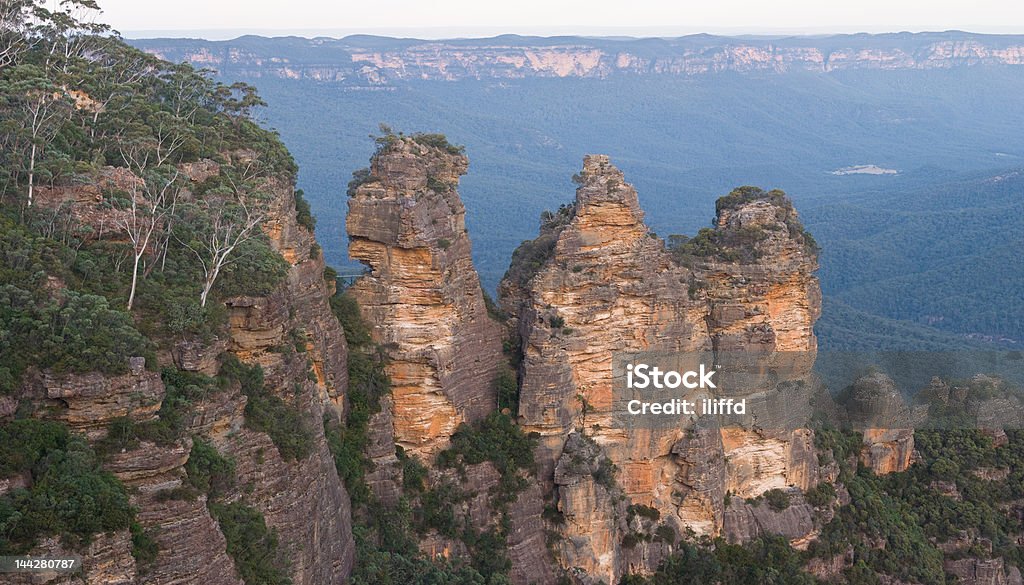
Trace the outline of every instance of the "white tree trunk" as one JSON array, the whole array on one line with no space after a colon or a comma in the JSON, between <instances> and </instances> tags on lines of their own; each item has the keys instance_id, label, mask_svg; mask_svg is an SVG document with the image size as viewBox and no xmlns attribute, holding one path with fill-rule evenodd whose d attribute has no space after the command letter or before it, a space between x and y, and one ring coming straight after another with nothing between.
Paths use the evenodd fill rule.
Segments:
<instances>
[{"instance_id":1,"label":"white tree trunk","mask_svg":"<svg viewBox=\"0 0 1024 585\"><path fill-rule=\"evenodd\" d=\"M127 304L127 309L129 312L132 310L137 284L138 270L141 254L137 252L134 255L134 260L132 274L131 290Z\"/></svg>"},{"instance_id":2,"label":"white tree trunk","mask_svg":"<svg viewBox=\"0 0 1024 585\"><path fill-rule=\"evenodd\" d=\"M220 267L219 260L218 263L214 270L207 275L206 281L200 298L201 302L201 307L205 307L208 296L219 274Z\"/></svg>"},{"instance_id":3,"label":"white tree trunk","mask_svg":"<svg viewBox=\"0 0 1024 585\"><path fill-rule=\"evenodd\" d=\"M34 169L37 149L37 145L33 142L31 149L30 158L28 178L28 205L30 208L33 204L34 190Z\"/></svg>"}]
</instances>

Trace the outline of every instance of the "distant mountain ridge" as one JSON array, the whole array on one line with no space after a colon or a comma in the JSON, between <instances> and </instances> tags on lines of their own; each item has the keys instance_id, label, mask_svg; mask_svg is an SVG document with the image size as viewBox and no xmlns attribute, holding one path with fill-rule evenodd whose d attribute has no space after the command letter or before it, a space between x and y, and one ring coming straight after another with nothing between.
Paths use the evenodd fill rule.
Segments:
<instances>
[{"instance_id":1,"label":"distant mountain ridge","mask_svg":"<svg viewBox=\"0 0 1024 585\"><path fill-rule=\"evenodd\" d=\"M195 39L136 39L128 42L163 59L216 69L222 75L316 80L380 86L407 80L516 79L535 77L604 78L623 75L695 76L719 72L826 72L855 69L909 70L940 69L967 66L1024 66L1024 35L990 35L950 31L946 32L836 35L821 37L730 37L702 34L671 38L530 37L511 35L477 39L425 40L356 35L339 39L245 36L224 42Z\"/></svg>"}]
</instances>

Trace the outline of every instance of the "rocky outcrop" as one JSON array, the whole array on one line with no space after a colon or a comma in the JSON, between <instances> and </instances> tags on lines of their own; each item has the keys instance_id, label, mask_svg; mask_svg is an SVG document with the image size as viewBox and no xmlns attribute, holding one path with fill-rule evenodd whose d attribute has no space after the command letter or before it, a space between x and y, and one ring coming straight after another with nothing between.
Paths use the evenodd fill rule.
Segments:
<instances>
[{"instance_id":1,"label":"rocky outcrop","mask_svg":"<svg viewBox=\"0 0 1024 585\"><path fill-rule=\"evenodd\" d=\"M506 539L509 558L512 563L510 578L514 584L548 583L557 581L557 574L545 541L544 523L542 516L544 509L543 495L540 486L535 482L530 482L525 491L521 492L509 509L510 524Z\"/></svg>"},{"instance_id":2,"label":"rocky outcrop","mask_svg":"<svg viewBox=\"0 0 1024 585\"><path fill-rule=\"evenodd\" d=\"M558 559L564 568L584 568L589 579L613 582L622 573L621 556L617 554L594 554L598 551L617 551L625 530L626 506L615 483L610 464L598 445L580 433L573 433L568 437L554 473L554 481L558 491L558 509L565 521L558 544Z\"/></svg>"},{"instance_id":3,"label":"rocky outcrop","mask_svg":"<svg viewBox=\"0 0 1024 585\"><path fill-rule=\"evenodd\" d=\"M113 377L96 372L78 375L55 376L49 373L44 374L41 381L47 401L51 404L54 417L65 422L69 427L93 439L105 437L108 425L114 418L126 417L138 423L154 419L164 397L164 388L159 372L145 370L145 358L131 358L131 372Z\"/></svg>"},{"instance_id":4,"label":"rocky outcrop","mask_svg":"<svg viewBox=\"0 0 1024 585\"><path fill-rule=\"evenodd\" d=\"M781 509L776 509L763 502L752 503L738 498L732 499L724 514L724 536L731 542L746 542L768 535L777 535L785 537L795 548L805 548L817 533L821 523L817 521L814 508L805 501L799 491L793 490L788 493L789 504Z\"/></svg>"},{"instance_id":5,"label":"rocky outcrop","mask_svg":"<svg viewBox=\"0 0 1024 585\"><path fill-rule=\"evenodd\" d=\"M973 558L969 557L955 560L946 560L943 565L946 572L957 577L957 582L966 585L1019 585L1022 581L1021 572L1015 567L1006 565L1001 557L986 559Z\"/></svg>"},{"instance_id":6,"label":"rocky outcrop","mask_svg":"<svg viewBox=\"0 0 1024 585\"><path fill-rule=\"evenodd\" d=\"M144 567L138 579L139 583L219 583L242 585L241 579L237 576L234 564L226 549L226 543L217 523L209 513L205 494L191 499L166 497L172 491L183 487L185 477L184 468L189 456L192 443L189 438L176 444L165 446L144 442L134 449L115 454L106 465L132 492L132 503L139 510L138 520L154 538L160 551L155 562Z\"/></svg>"},{"instance_id":7,"label":"rocky outcrop","mask_svg":"<svg viewBox=\"0 0 1024 585\"><path fill-rule=\"evenodd\" d=\"M459 177L466 172L468 160L458 149L432 138L391 136L373 158L366 178L351 194L347 223L350 256L366 265L370 270L349 289L358 301L365 321L371 325L374 339L386 349L390 361L386 367L392 381L391 422L397 445L428 461L446 445L459 423L479 418L497 407L493 381L502 360L500 326L487 315L480 283L470 256L470 242L465 226L465 211L457 191Z\"/></svg>"},{"instance_id":8,"label":"rocky outcrop","mask_svg":"<svg viewBox=\"0 0 1024 585\"><path fill-rule=\"evenodd\" d=\"M30 551L29 555L38 558L66 559L76 556L83 558L82 570L72 573L60 572L5 573L3 583L11 585L91 585L95 584L114 585L131 585L136 582L137 570L135 560L131 554L132 542L130 533L125 529L114 533L97 535L82 549L70 549L63 544L59 537L46 538Z\"/></svg>"},{"instance_id":9,"label":"rocky outcrop","mask_svg":"<svg viewBox=\"0 0 1024 585\"><path fill-rule=\"evenodd\" d=\"M914 448L914 416L892 379L881 373L872 373L858 379L837 398L843 406L850 426L863 433L864 445L860 457L861 462L878 474L884 474L903 471L910 466Z\"/></svg>"},{"instance_id":10,"label":"rocky outcrop","mask_svg":"<svg viewBox=\"0 0 1024 585\"><path fill-rule=\"evenodd\" d=\"M846 550L838 554L822 558L816 557L809 559L805 567L806 571L815 577L824 581L830 582L838 577L848 568L853 566L854 558L854 551L851 545Z\"/></svg>"},{"instance_id":11,"label":"rocky outcrop","mask_svg":"<svg viewBox=\"0 0 1024 585\"><path fill-rule=\"evenodd\" d=\"M620 544L624 536L619 502L585 474L566 474L579 457L581 440L600 452L583 460L607 458L614 473L610 483L630 502L654 508L666 524L679 533L720 534L723 526L723 498L727 490L753 497L771 488L808 488L820 480L812 433L802 428L810 414L808 399L813 390L807 379L817 349L812 327L821 309L814 251L791 205L781 193L744 188L719 201L717 228L700 236L702 244L670 250L646 228L635 190L605 156L586 156L574 203L542 218L541 237L520 247L501 287L502 307L511 315L523 347L519 420L525 430L540 433L540 478L567 519L561 563L614 583L622 575ZM691 429L629 427L614 415L613 355L624 352L743 354L769 361L782 377L747 387L750 400L760 405L759 425L738 428L701 425ZM811 529L805 521L791 525Z\"/></svg>"}]
</instances>

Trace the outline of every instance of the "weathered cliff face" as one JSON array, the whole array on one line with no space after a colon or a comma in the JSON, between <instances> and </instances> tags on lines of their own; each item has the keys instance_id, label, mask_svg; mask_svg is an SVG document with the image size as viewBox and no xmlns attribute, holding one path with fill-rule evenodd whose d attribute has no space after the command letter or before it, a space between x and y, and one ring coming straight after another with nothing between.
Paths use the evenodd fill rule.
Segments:
<instances>
[{"instance_id":1,"label":"weathered cliff face","mask_svg":"<svg viewBox=\"0 0 1024 585\"><path fill-rule=\"evenodd\" d=\"M795 491L789 494L791 502L783 509L777 510L763 502L756 505L742 501L731 501L725 511L724 522L724 532L727 539L732 542L746 542L767 535L777 535L785 537L796 548L805 548L817 533L817 528L821 525L815 517L815 509L805 501L799 492Z\"/></svg>"},{"instance_id":2,"label":"weathered cliff face","mask_svg":"<svg viewBox=\"0 0 1024 585\"><path fill-rule=\"evenodd\" d=\"M227 300L229 315L227 338L206 346L196 341L179 344L174 356L180 368L210 374L218 369L217 354L225 348L245 362L261 364L268 389L300 410L312 435L311 455L300 461L285 460L267 435L245 427L245 397L237 387L211 396L196 406L190 430L210 441L220 452L234 460L238 489L245 490L244 500L264 514L267 525L278 532L281 554L290 562L290 574L295 584L341 583L350 572L354 554L348 496L335 470L320 423L326 409L343 410L347 378L344 335L327 302L334 289L323 278L324 263L319 254L313 254L314 236L296 223L291 185L271 182L274 204L263 227L273 247L290 264L285 281L268 297L238 297ZM192 501L163 498L159 492L180 486L191 443L154 460L143 445L141 453L114 464L119 478L138 490L141 523L155 533L160 549L155 565L141 579L147 583L240 583L216 521L208 513L204 495ZM302 345L303 352L281 352L280 347ZM242 497L242 491L228 497Z\"/></svg>"},{"instance_id":3,"label":"weathered cliff face","mask_svg":"<svg viewBox=\"0 0 1024 585\"><path fill-rule=\"evenodd\" d=\"M378 423L393 426L395 441L409 452L428 461L443 448L460 422L478 419L497 406L492 382L503 359L501 352L501 327L487 315L480 283L470 256L470 242L465 226L465 212L457 191L458 178L467 171L468 159L452 147L431 145L428 140L394 137L372 159L368 177L350 197L347 224L350 256L366 265L370 271L350 288L376 341L384 346L390 359L387 369L392 382L391 410Z\"/></svg>"},{"instance_id":4,"label":"weathered cliff face","mask_svg":"<svg viewBox=\"0 0 1024 585\"><path fill-rule=\"evenodd\" d=\"M132 545L131 536L127 530L99 535L83 550L70 549L62 544L59 537L46 538L30 551L30 556L48 558L68 558L76 555L83 558L83 571L70 574L53 572L23 573L5 573L3 583L11 585L91 585L101 583L105 585L130 585L136 582L137 569L135 561L131 554Z\"/></svg>"},{"instance_id":5,"label":"weathered cliff face","mask_svg":"<svg viewBox=\"0 0 1024 585\"><path fill-rule=\"evenodd\" d=\"M582 434L572 433L567 439L555 469L553 479L559 494L558 509L565 521L561 531L563 538L558 541L558 560L565 568L576 567L585 568L588 575L599 576L613 575L622 573L622 558L617 554L594 556L594 550L616 551L625 529L626 507L600 447Z\"/></svg>"},{"instance_id":6,"label":"weathered cliff face","mask_svg":"<svg viewBox=\"0 0 1024 585\"><path fill-rule=\"evenodd\" d=\"M943 69L960 66L1024 65L1024 41L1019 37L998 37L952 32L891 35L842 35L833 37L758 40L699 35L689 37L635 40L549 39L507 37L456 41L372 40L355 37L333 40L294 41L288 46L272 45L262 39L249 38L230 41L183 41L158 39L133 41L142 49L173 62L187 61L199 67L213 68L227 75L250 78L267 77L340 82L379 86L403 80L515 79L533 77L571 77L594 78L646 74L692 76L728 71L739 72L839 71L853 69Z\"/></svg>"},{"instance_id":7,"label":"weathered cliff face","mask_svg":"<svg viewBox=\"0 0 1024 585\"><path fill-rule=\"evenodd\" d=\"M943 564L945 572L957 576L957 582L966 585L1020 585L1024 582L1024 578L1018 568L1007 564L1002 557L982 558L968 556L964 558L946 559ZM991 542L985 542L980 545L991 553Z\"/></svg>"},{"instance_id":8,"label":"weathered cliff face","mask_svg":"<svg viewBox=\"0 0 1024 585\"><path fill-rule=\"evenodd\" d=\"M236 393L210 410L202 422L212 443L235 459L239 486L245 486L246 499L264 514L268 525L277 531L284 556L289 560L292 579L296 584L342 583L351 570L354 555L348 495L336 471L320 424L327 409L343 410L347 376L347 350L342 329L329 308L328 298L333 294L333 283L324 282L324 262L318 251L314 253L314 235L296 223L293 188L289 184L272 182L275 205L263 227L273 247L290 264L285 281L269 297L246 297L229 300L229 350L244 361L262 365L268 389L300 410L312 436L311 454L303 460L285 461L267 435L246 428L240 411L245 398ZM281 352L280 347L289 343L303 344L305 352Z\"/></svg>"},{"instance_id":9,"label":"weathered cliff face","mask_svg":"<svg viewBox=\"0 0 1024 585\"><path fill-rule=\"evenodd\" d=\"M519 419L524 429L541 434L540 476L565 518L562 566L582 568L592 579L616 582L623 572L621 542L626 533L618 501L605 492L619 489L628 502L656 508L662 523L679 533L720 534L723 523L723 500L727 490L749 498L775 487L809 488L820 478L811 432L799 428L803 413L777 405L780 391L806 399L809 388L800 384L812 367L816 345L812 327L820 311L815 254L805 240L791 205L780 194L749 191L722 200L712 242L718 247L713 254L680 261L645 227L636 192L605 156L586 156L574 205L546 218L541 237L520 249L501 288L502 302L518 329L523 349ZM774 417L759 431L703 425L685 432L679 428L626 428L613 414L612 357L615 352L747 352L786 360L784 384L754 388L750 397ZM579 436L615 465L614 488L599 486L587 473L566 473L580 465ZM787 527L811 528L806 522L786 522ZM633 565L630 570L653 570Z\"/></svg>"},{"instance_id":10,"label":"weathered cliff face","mask_svg":"<svg viewBox=\"0 0 1024 585\"><path fill-rule=\"evenodd\" d=\"M351 570L354 553L348 495L337 474L323 434L322 419L327 409L343 412L347 382L346 347L343 332L328 303L334 285L323 280L324 265L311 232L297 224L292 184L271 178L265 186L274 197L263 228L273 248L289 263L285 280L267 297L235 297L226 301L229 317L226 332L213 340L185 339L158 353L159 365L216 376L225 350L246 362L263 366L267 389L300 411L312 434L311 454L302 460L285 460L267 434L245 427L246 399L237 386L212 393L192 405L182 438L161 445L143 440L138 445L109 455L104 464L129 490L132 505L138 510L137 520L157 544L159 551L154 562L137 567L128 530L98 537L81 554L85 560L84 583L242 584L218 523L207 508L207 496L179 497L172 495L186 483L186 468L195 435L202 437L235 462L236 492L224 495L231 500L242 499L262 513L269 527L276 531L292 582L308 585L344 582ZM10 410L14 412L20 402L33 405L36 416L60 420L93 441L105 438L111 421L126 418L137 424L155 420L167 393L160 375L140 357L130 359L129 372L115 377L97 373L58 376L48 372L35 372ZM67 204L74 222L109 226L114 219L103 215L90 185L44 193L44 203ZM196 183L218 173L217 164L205 160L182 171ZM58 540L52 538L38 545L37 551L61 552ZM102 182L119 173L104 171ZM58 582L80 583L80 577Z\"/></svg>"}]
</instances>

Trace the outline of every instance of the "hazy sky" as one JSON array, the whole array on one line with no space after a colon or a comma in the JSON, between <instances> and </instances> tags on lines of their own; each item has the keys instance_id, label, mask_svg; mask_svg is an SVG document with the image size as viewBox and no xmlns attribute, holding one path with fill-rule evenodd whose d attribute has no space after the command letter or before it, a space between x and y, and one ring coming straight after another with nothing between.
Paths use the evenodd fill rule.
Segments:
<instances>
[{"instance_id":1,"label":"hazy sky","mask_svg":"<svg viewBox=\"0 0 1024 585\"><path fill-rule=\"evenodd\" d=\"M525 34L609 34L668 35L700 32L741 33L797 33L910 31L959 29L981 32L1024 33L1024 2L1015 0L557 0L100 0L105 20L127 36L147 35L160 31L223 38L245 33L270 34L345 34L356 32L427 37L491 35L506 32Z\"/></svg>"}]
</instances>

